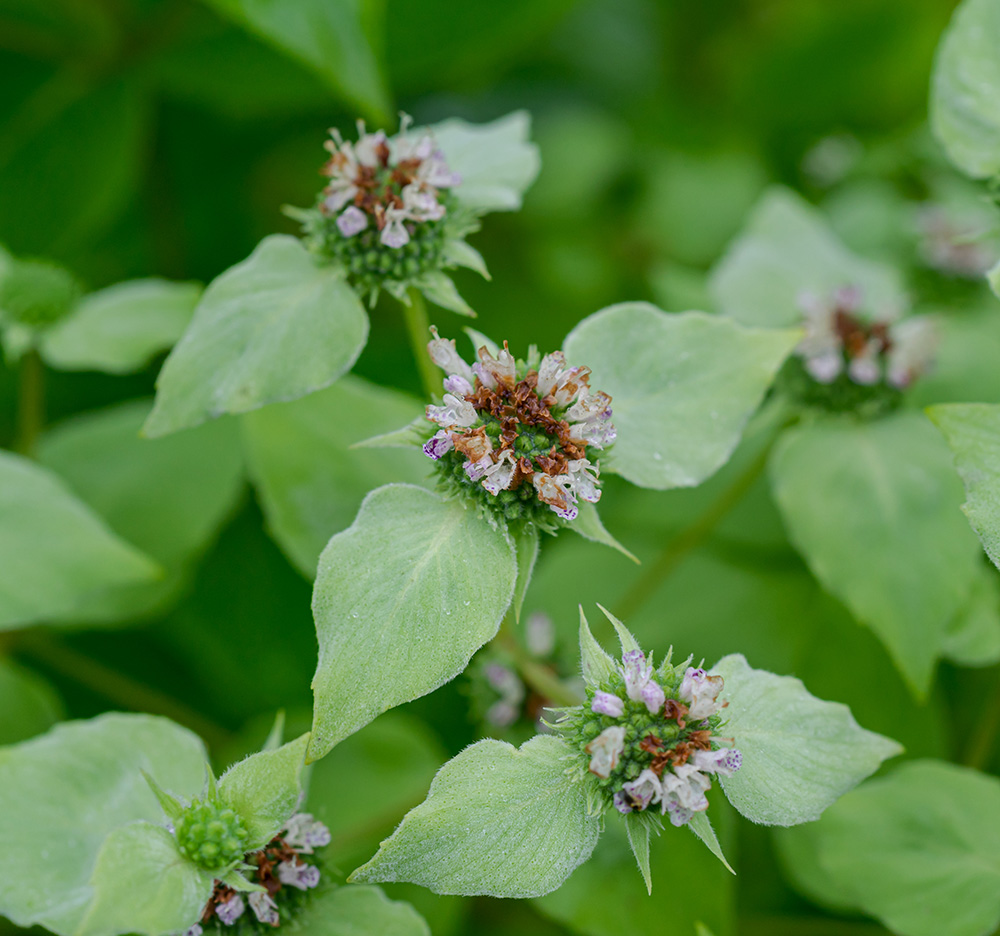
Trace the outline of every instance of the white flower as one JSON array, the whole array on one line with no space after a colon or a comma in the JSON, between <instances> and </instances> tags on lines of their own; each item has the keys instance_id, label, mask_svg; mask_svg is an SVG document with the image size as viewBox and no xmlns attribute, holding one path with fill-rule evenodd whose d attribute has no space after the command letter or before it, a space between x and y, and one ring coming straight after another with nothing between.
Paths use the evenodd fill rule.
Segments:
<instances>
[{"instance_id":1,"label":"white flower","mask_svg":"<svg viewBox=\"0 0 1000 936\"><path fill-rule=\"evenodd\" d=\"M279 925L279 916L277 910L277 906L271 897L267 893L259 892L255 892L250 894L248 899L251 907L258 921L275 927Z\"/></svg>"},{"instance_id":2,"label":"white flower","mask_svg":"<svg viewBox=\"0 0 1000 936\"><path fill-rule=\"evenodd\" d=\"M702 720L718 712L724 707L724 703L718 703L717 698L725 683L721 676L708 676L703 668L687 667L678 691L679 697L689 705L689 716L692 721Z\"/></svg>"},{"instance_id":3,"label":"white flower","mask_svg":"<svg viewBox=\"0 0 1000 936\"><path fill-rule=\"evenodd\" d=\"M307 813L296 813L286 824L283 837L287 844L300 853L312 854L315 848L324 847L330 843L331 835L328 828L323 823Z\"/></svg>"},{"instance_id":4,"label":"white flower","mask_svg":"<svg viewBox=\"0 0 1000 936\"><path fill-rule=\"evenodd\" d=\"M705 794L711 787L711 781L692 765L686 764L675 767L673 773L665 773L662 779L662 812L669 815L671 823L676 826L684 825L693 817L694 813L706 810L709 804Z\"/></svg>"},{"instance_id":5,"label":"white flower","mask_svg":"<svg viewBox=\"0 0 1000 936\"><path fill-rule=\"evenodd\" d=\"M661 781L653 771L647 768L642 771L634 781L627 782L622 785L622 790L627 796L634 809L644 810L652 803L660 802L663 792Z\"/></svg>"},{"instance_id":6,"label":"white flower","mask_svg":"<svg viewBox=\"0 0 1000 936\"><path fill-rule=\"evenodd\" d=\"M370 134L366 132L364 120L358 120L357 125L359 138L354 148L354 152L359 164L369 168L375 168L382 165L381 154L386 152L387 139L384 131L380 130Z\"/></svg>"},{"instance_id":7,"label":"white flower","mask_svg":"<svg viewBox=\"0 0 1000 936\"><path fill-rule=\"evenodd\" d=\"M608 778L617 765L624 748L625 727L619 726L612 726L603 731L585 747L585 751L592 755L589 766L589 771L602 778Z\"/></svg>"},{"instance_id":8,"label":"white flower","mask_svg":"<svg viewBox=\"0 0 1000 936\"><path fill-rule=\"evenodd\" d=\"M736 749L723 748L715 751L697 751L691 756L690 761L697 769L706 773L717 773L727 777L733 775L740 767L742 763L742 753Z\"/></svg>"},{"instance_id":9,"label":"white flower","mask_svg":"<svg viewBox=\"0 0 1000 936\"><path fill-rule=\"evenodd\" d=\"M409 214L403 209L399 209L391 205L384 212L383 216L385 223L380 236L380 240L383 245L396 249L403 247L410 241L410 235L403 222L410 219Z\"/></svg>"},{"instance_id":10,"label":"white flower","mask_svg":"<svg viewBox=\"0 0 1000 936\"><path fill-rule=\"evenodd\" d=\"M899 389L905 389L914 380L929 369L935 355L939 340L937 329L933 319L925 316L915 316L895 324L891 330L891 341L887 359L887 379L890 385Z\"/></svg>"},{"instance_id":11,"label":"white flower","mask_svg":"<svg viewBox=\"0 0 1000 936\"><path fill-rule=\"evenodd\" d=\"M456 374L452 374L444 379L443 384L445 391L457 396L465 397L471 395L474 391L472 384L463 376Z\"/></svg>"},{"instance_id":12,"label":"white flower","mask_svg":"<svg viewBox=\"0 0 1000 936\"><path fill-rule=\"evenodd\" d=\"M600 500L601 491L598 485L599 470L596 466L591 464L587 458L567 461L567 468L574 495L588 502L595 503Z\"/></svg>"},{"instance_id":13,"label":"white flower","mask_svg":"<svg viewBox=\"0 0 1000 936\"><path fill-rule=\"evenodd\" d=\"M428 351L432 361L449 375L457 375L463 377L471 387L474 380L474 375L471 367L459 356L454 339L448 340L440 338L436 328L432 325L430 329L434 339L428 343Z\"/></svg>"},{"instance_id":14,"label":"white flower","mask_svg":"<svg viewBox=\"0 0 1000 936\"><path fill-rule=\"evenodd\" d=\"M430 405L426 406L426 415L428 419L446 428L458 427L467 428L477 421L478 416L472 404L463 399L452 394L446 393L443 398L443 405L439 406Z\"/></svg>"},{"instance_id":15,"label":"white flower","mask_svg":"<svg viewBox=\"0 0 1000 936\"><path fill-rule=\"evenodd\" d=\"M626 692L630 699L643 702L651 714L656 714L663 706L665 702L665 693L663 689L653 678L653 665L647 661L640 650L633 650L623 654L621 671L626 684Z\"/></svg>"},{"instance_id":16,"label":"white flower","mask_svg":"<svg viewBox=\"0 0 1000 936\"><path fill-rule=\"evenodd\" d=\"M227 926L233 925L236 921L245 911L245 904L241 894L234 894L230 898L216 907L216 913L220 921Z\"/></svg>"},{"instance_id":17,"label":"white flower","mask_svg":"<svg viewBox=\"0 0 1000 936\"><path fill-rule=\"evenodd\" d=\"M409 219L418 221L437 220L444 216L446 209L438 200L436 194L433 190L427 190L419 183L414 182L404 187L401 192L403 200L403 210Z\"/></svg>"},{"instance_id":18,"label":"white flower","mask_svg":"<svg viewBox=\"0 0 1000 936\"><path fill-rule=\"evenodd\" d=\"M624 712L624 701L614 694L603 691L596 691L591 704L591 709L594 713L608 715L612 717L620 717Z\"/></svg>"},{"instance_id":19,"label":"white flower","mask_svg":"<svg viewBox=\"0 0 1000 936\"><path fill-rule=\"evenodd\" d=\"M363 230L367 227L368 221L367 214L354 205L350 205L338 217L336 223L339 230L344 237L351 237Z\"/></svg>"},{"instance_id":20,"label":"white flower","mask_svg":"<svg viewBox=\"0 0 1000 936\"><path fill-rule=\"evenodd\" d=\"M281 883L304 891L318 886L320 879L320 873L318 867L301 862L282 861L277 867L277 875Z\"/></svg>"},{"instance_id":21,"label":"white flower","mask_svg":"<svg viewBox=\"0 0 1000 936\"><path fill-rule=\"evenodd\" d=\"M438 459L454 448L452 434L448 429L442 429L433 435L423 446L423 450L424 454L431 458Z\"/></svg>"},{"instance_id":22,"label":"white flower","mask_svg":"<svg viewBox=\"0 0 1000 936\"><path fill-rule=\"evenodd\" d=\"M868 342L860 354L852 358L848 365L848 374L852 381L860 385L869 386L878 383L881 377L881 368L879 360L880 344L874 340Z\"/></svg>"},{"instance_id":23,"label":"white flower","mask_svg":"<svg viewBox=\"0 0 1000 936\"><path fill-rule=\"evenodd\" d=\"M516 362L505 344L504 348L500 349L496 359L485 346L479 348L477 353L479 359L477 363L473 365L473 371L483 384L493 390L500 384L510 387L513 387L516 374Z\"/></svg>"},{"instance_id":24,"label":"white flower","mask_svg":"<svg viewBox=\"0 0 1000 936\"><path fill-rule=\"evenodd\" d=\"M560 518L571 522L578 514L578 509L575 504L572 492L572 481L568 474L550 475L537 470L532 477L532 483L536 490L539 499L548 504Z\"/></svg>"},{"instance_id":25,"label":"white flower","mask_svg":"<svg viewBox=\"0 0 1000 936\"><path fill-rule=\"evenodd\" d=\"M203 932L203 928L199 923L195 923L184 932L181 936L202 936Z\"/></svg>"},{"instance_id":26,"label":"white flower","mask_svg":"<svg viewBox=\"0 0 1000 936\"><path fill-rule=\"evenodd\" d=\"M485 468L485 477L482 482L484 488L495 496L502 490L508 489L512 482L517 463L514 454L509 449L502 451L496 461Z\"/></svg>"},{"instance_id":27,"label":"white flower","mask_svg":"<svg viewBox=\"0 0 1000 936\"><path fill-rule=\"evenodd\" d=\"M824 384L832 383L842 372L844 367L843 356L839 351L825 351L815 356L806 358L804 364L806 371L818 382Z\"/></svg>"}]
</instances>

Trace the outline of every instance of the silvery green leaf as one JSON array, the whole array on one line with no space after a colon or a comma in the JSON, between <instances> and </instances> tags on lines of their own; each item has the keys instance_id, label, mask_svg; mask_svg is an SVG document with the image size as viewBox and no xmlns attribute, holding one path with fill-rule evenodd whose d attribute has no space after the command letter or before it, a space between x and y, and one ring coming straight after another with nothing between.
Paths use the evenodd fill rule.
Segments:
<instances>
[{"instance_id":1,"label":"silvery green leaf","mask_svg":"<svg viewBox=\"0 0 1000 936\"><path fill-rule=\"evenodd\" d=\"M725 868L733 874L736 873L726 858L723 852L714 829L708 817L707 812L695 812L693 817L687 825L690 830L706 845L711 853L721 861Z\"/></svg>"},{"instance_id":2,"label":"silvery green leaf","mask_svg":"<svg viewBox=\"0 0 1000 936\"><path fill-rule=\"evenodd\" d=\"M630 812L625 818L625 823L628 840L649 895L652 895L652 880L650 868L650 837L654 830L651 823L655 822L654 817L643 812Z\"/></svg>"},{"instance_id":3,"label":"silvery green leaf","mask_svg":"<svg viewBox=\"0 0 1000 936\"><path fill-rule=\"evenodd\" d=\"M473 345L474 359L478 356L478 352L479 348L484 347L495 357L499 355L500 346L494 341L483 333L469 326L465 326L463 330L469 338Z\"/></svg>"},{"instance_id":4,"label":"silvery green leaf","mask_svg":"<svg viewBox=\"0 0 1000 936\"><path fill-rule=\"evenodd\" d=\"M636 639L623 623L605 608L598 603L598 607L613 626L620 641L621 649L623 654L635 651L642 651Z\"/></svg>"},{"instance_id":5,"label":"silvery green leaf","mask_svg":"<svg viewBox=\"0 0 1000 936\"><path fill-rule=\"evenodd\" d=\"M351 447L355 449L374 448L420 448L426 440L426 431L427 421L426 416L421 415L416 417L408 424L398 429L393 430L355 442Z\"/></svg>"},{"instance_id":6,"label":"silvery green leaf","mask_svg":"<svg viewBox=\"0 0 1000 936\"><path fill-rule=\"evenodd\" d=\"M385 710L427 694L458 675L478 649L495 635L513 596L517 567L514 547L508 536L463 505L412 485L396 484L375 489L363 502L353 526L333 537L321 556L312 601L320 648L313 688L315 699L314 723L308 758L312 762Z\"/></svg>"},{"instance_id":7,"label":"silvery green leaf","mask_svg":"<svg viewBox=\"0 0 1000 936\"><path fill-rule=\"evenodd\" d=\"M145 822L138 822L113 829L101 846L90 882L94 895L74 936L118 936L125 933L147 936L162 936L185 931L198 920L213 890L213 874L200 868L180 853L173 835L163 827Z\"/></svg>"},{"instance_id":8,"label":"silvery green leaf","mask_svg":"<svg viewBox=\"0 0 1000 936\"><path fill-rule=\"evenodd\" d=\"M560 526L566 529L571 530L590 541L609 546L636 563L640 562L637 557L616 540L603 525L596 505L581 500L578 504L579 511L577 517L571 521L560 521Z\"/></svg>"},{"instance_id":9,"label":"silvery green leaf","mask_svg":"<svg viewBox=\"0 0 1000 936\"><path fill-rule=\"evenodd\" d=\"M369 323L363 306L337 266L320 264L297 239L284 234L265 237L248 259L222 273L207 287L188 329L167 359L157 381L157 402L143 430L150 438L190 427L227 413L244 413L275 402L293 400L328 386L350 368L366 343Z\"/></svg>"},{"instance_id":10,"label":"silvery green leaf","mask_svg":"<svg viewBox=\"0 0 1000 936\"><path fill-rule=\"evenodd\" d=\"M588 859L598 839L600 819L587 815L583 789L566 777L566 758L572 752L565 742L548 734L534 737L519 748L491 739L476 742L443 766L434 779L426 800L408 814L371 860L353 873L350 880L365 882L407 881L427 887L437 893L521 898L539 896L556 889L577 866Z\"/></svg>"},{"instance_id":11,"label":"silvery green leaf","mask_svg":"<svg viewBox=\"0 0 1000 936\"><path fill-rule=\"evenodd\" d=\"M28 739L45 731L64 716L63 705L55 689L39 675L8 659L0 657L0 712L4 713L0 725L0 745L5 745Z\"/></svg>"},{"instance_id":12,"label":"silvery green leaf","mask_svg":"<svg viewBox=\"0 0 1000 936\"><path fill-rule=\"evenodd\" d=\"M251 755L228 769L218 780L219 797L239 815L250 833L247 845L247 851L262 847L274 837L293 814L302 797L302 774L309 735L305 734L275 750L267 750Z\"/></svg>"},{"instance_id":13,"label":"silvery green leaf","mask_svg":"<svg viewBox=\"0 0 1000 936\"><path fill-rule=\"evenodd\" d=\"M481 253L462 239L453 238L444 242L443 255L445 261L451 264L471 269L481 274L485 279L490 280L491 278Z\"/></svg>"},{"instance_id":14,"label":"silvery green leaf","mask_svg":"<svg viewBox=\"0 0 1000 936\"><path fill-rule=\"evenodd\" d=\"M39 350L46 363L59 370L93 370L116 374L130 373L144 368L157 353L172 347L185 331L200 297L201 289L198 285L152 278L123 282L85 296L68 316L43 333Z\"/></svg>"},{"instance_id":15,"label":"silvery green leaf","mask_svg":"<svg viewBox=\"0 0 1000 936\"><path fill-rule=\"evenodd\" d=\"M234 868L219 876L218 880L234 890L241 893L266 892L266 888L259 884L252 883L239 871Z\"/></svg>"},{"instance_id":16,"label":"silvery green leaf","mask_svg":"<svg viewBox=\"0 0 1000 936\"><path fill-rule=\"evenodd\" d=\"M616 663L604 650L593 636L581 605L580 610L580 619L579 636L581 663L584 678L588 686L595 687L607 682L616 671L617 667Z\"/></svg>"},{"instance_id":17,"label":"silvery green leaf","mask_svg":"<svg viewBox=\"0 0 1000 936\"><path fill-rule=\"evenodd\" d=\"M414 281L413 285L422 292L427 299L441 307L460 314L475 317L475 313L460 295L452 279L444 272L436 270L424 274Z\"/></svg>"},{"instance_id":18,"label":"silvery green leaf","mask_svg":"<svg viewBox=\"0 0 1000 936\"><path fill-rule=\"evenodd\" d=\"M92 720L61 723L41 737L0 749L0 840L19 860L8 863L0 880L0 913L19 926L41 925L61 936L75 936L93 893L90 882L102 843L112 830L137 821L164 823L164 812L141 772L147 771L165 789L187 798L199 794L203 787L207 753L198 737L165 719L141 715L107 714Z\"/></svg>"},{"instance_id":19,"label":"silvery green leaf","mask_svg":"<svg viewBox=\"0 0 1000 936\"><path fill-rule=\"evenodd\" d=\"M725 679L722 695L728 702L724 732L734 738L734 745L742 754L742 765L732 777L720 779L728 800L746 817L760 824L787 826L818 819L826 808L876 770L883 760L901 753L902 749L895 741L860 728L846 706L812 697L800 680L751 668L741 654L732 654L719 661L711 670Z\"/></svg>"},{"instance_id":20,"label":"silvery green leaf","mask_svg":"<svg viewBox=\"0 0 1000 936\"><path fill-rule=\"evenodd\" d=\"M272 535L296 566L311 579L319 556L332 535L350 525L364 496L376 486L395 481L420 483L427 477L431 461L418 450L427 434L419 435L411 426L427 423L417 402L410 396L349 375L326 389L294 402L272 405L244 416L241 420L247 464ZM394 428L409 419L415 420L402 431L370 439L371 434ZM380 444L409 450L405 451L371 450Z\"/></svg>"},{"instance_id":21,"label":"silvery green leaf","mask_svg":"<svg viewBox=\"0 0 1000 936\"><path fill-rule=\"evenodd\" d=\"M963 508L991 560L1000 568L1000 404L943 404L927 410L934 422L942 432L954 455L955 464L965 485L966 501Z\"/></svg>"},{"instance_id":22,"label":"silvery green leaf","mask_svg":"<svg viewBox=\"0 0 1000 936\"><path fill-rule=\"evenodd\" d=\"M71 617L77 609L112 589L149 584L159 578L163 571L148 557L113 533L100 517L70 492L65 483L50 471L25 458L0 451L0 630L44 620L54 622Z\"/></svg>"},{"instance_id":23,"label":"silvery green leaf","mask_svg":"<svg viewBox=\"0 0 1000 936\"><path fill-rule=\"evenodd\" d=\"M928 690L950 620L968 603L979 562L977 544L958 510L963 495L946 447L921 413L902 411L871 422L826 418L785 431L769 460L772 489L790 538L820 582L877 634L917 696Z\"/></svg>"},{"instance_id":24,"label":"silvery green leaf","mask_svg":"<svg viewBox=\"0 0 1000 936\"><path fill-rule=\"evenodd\" d=\"M538 557L540 545L540 535L537 527L531 523L523 526L511 535L516 549L517 575L512 606L515 614L515 620L519 622L525 596L531 581L532 574Z\"/></svg>"},{"instance_id":25,"label":"silvery green leaf","mask_svg":"<svg viewBox=\"0 0 1000 936\"><path fill-rule=\"evenodd\" d=\"M968 175L977 178L987 178L1000 172L1000 69L996 53L997 42L1000 38L1000 12L991 0L966 0L958 8L939 45L932 81L930 112L932 128L952 162Z\"/></svg>"},{"instance_id":26,"label":"silvery green leaf","mask_svg":"<svg viewBox=\"0 0 1000 936\"><path fill-rule=\"evenodd\" d=\"M942 647L943 655L962 666L988 666L1000 661L1000 579L992 568L984 563L973 582L970 600L949 623Z\"/></svg>"},{"instance_id":27,"label":"silvery green leaf","mask_svg":"<svg viewBox=\"0 0 1000 936\"><path fill-rule=\"evenodd\" d=\"M892 313L906 307L904 286L898 272L892 268L854 254L838 239L821 213L792 191L775 187L766 192L752 213L745 228L713 270L709 289L721 313L749 325L779 328L798 324L804 315L800 300L805 292L822 298L840 287L855 286L861 288L866 309Z\"/></svg>"},{"instance_id":28,"label":"silvery green leaf","mask_svg":"<svg viewBox=\"0 0 1000 936\"><path fill-rule=\"evenodd\" d=\"M781 363L799 339L799 332L744 328L735 322L697 312L668 314L647 303L635 302L611 306L584 319L568 336L563 347L570 363L592 368L591 387L610 393L617 440L601 461L603 470L615 472L641 487L664 489L699 485L727 461L740 439L745 423L756 409Z\"/></svg>"},{"instance_id":29,"label":"silvery green leaf","mask_svg":"<svg viewBox=\"0 0 1000 936\"><path fill-rule=\"evenodd\" d=\"M447 120L430 127L438 146L444 154L449 168L462 176L462 183L453 190L456 197L463 205L479 212L514 210L520 209L522 195L535 179L540 169L540 159L537 148L530 140L530 115L524 111L517 111L487 124L476 125L457 118Z\"/></svg>"},{"instance_id":30,"label":"silvery green leaf","mask_svg":"<svg viewBox=\"0 0 1000 936\"><path fill-rule=\"evenodd\" d=\"M431 931L426 922L411 905L402 901L389 899L379 887L364 885L347 885L316 895L304 904L296 917L296 925L311 936L431 936Z\"/></svg>"}]
</instances>

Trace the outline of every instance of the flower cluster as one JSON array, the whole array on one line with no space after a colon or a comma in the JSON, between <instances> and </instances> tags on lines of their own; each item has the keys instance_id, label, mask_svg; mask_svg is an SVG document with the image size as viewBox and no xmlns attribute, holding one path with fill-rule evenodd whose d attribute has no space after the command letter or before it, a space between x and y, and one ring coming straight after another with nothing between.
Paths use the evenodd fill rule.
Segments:
<instances>
[{"instance_id":1,"label":"flower cluster","mask_svg":"<svg viewBox=\"0 0 1000 936\"><path fill-rule=\"evenodd\" d=\"M928 267L948 276L974 280L980 279L995 265L998 259L995 241L986 238L982 224L972 223L952 217L942 205L928 204L920 210L917 220L919 235L918 250L921 258Z\"/></svg>"},{"instance_id":2,"label":"flower cluster","mask_svg":"<svg viewBox=\"0 0 1000 936\"><path fill-rule=\"evenodd\" d=\"M859 288L843 286L826 299L807 292L798 299L804 313L805 335L786 369L785 387L789 386L789 367L795 380L793 394L806 402L837 410L854 410L875 400L879 406L896 404L902 392L930 368L937 345L937 332L931 319L919 316L899 320L894 313L875 320L862 315L863 296Z\"/></svg>"},{"instance_id":3,"label":"flower cluster","mask_svg":"<svg viewBox=\"0 0 1000 936\"><path fill-rule=\"evenodd\" d=\"M552 528L551 513L568 522L577 517L579 500L595 503L600 499L599 465L588 458L588 448L601 450L610 446L615 438L609 394L589 390L589 368L568 365L561 351L542 356L532 347L526 361L515 360L506 344L494 354L485 345L479 348L476 362L470 366L457 353L454 340L444 340L432 329L434 337L427 347L432 359L446 374L442 404L426 406L426 418L440 428L424 443L423 452L437 461L446 484L477 497L493 514L505 520L532 520L544 528Z\"/></svg>"},{"instance_id":4,"label":"flower cluster","mask_svg":"<svg viewBox=\"0 0 1000 936\"><path fill-rule=\"evenodd\" d=\"M453 204L448 191L461 183L461 177L451 170L429 131L409 135L410 118L403 114L400 134L390 140L383 131L368 133L362 120L358 122L358 140L354 143L344 140L336 129L329 130L332 138L325 143L331 157L321 171L330 180L320 194L315 211L295 213L303 222L311 247L340 261L361 287L374 289L388 281L404 282L441 267L446 234L443 221Z\"/></svg>"},{"instance_id":5,"label":"flower cluster","mask_svg":"<svg viewBox=\"0 0 1000 936\"><path fill-rule=\"evenodd\" d=\"M589 685L585 707L565 710L556 726L579 753L579 776L589 779L591 789L599 792L591 807L598 812L612 806L623 815L657 806L675 827L689 823L696 813L707 809L711 775L731 776L741 766L741 752L723 744L717 733L722 723L719 713L728 704L718 698L723 688L723 677L710 675L704 669L691 666L689 660L677 667L670 665L670 654L658 670L638 648L623 652L620 666L598 685Z\"/></svg>"},{"instance_id":6,"label":"flower cluster","mask_svg":"<svg viewBox=\"0 0 1000 936\"><path fill-rule=\"evenodd\" d=\"M320 884L320 869L311 858L315 850L329 844L331 836L325 825L306 813L297 813L291 817L278 835L262 849L245 856L246 874L251 882L261 888L248 893L240 892L217 879L212 895L203 912L200 922L191 927L183 936L201 936L206 927L219 929L235 926L239 920L271 927L280 926L282 910L294 911L295 903L307 892Z\"/></svg>"}]
</instances>

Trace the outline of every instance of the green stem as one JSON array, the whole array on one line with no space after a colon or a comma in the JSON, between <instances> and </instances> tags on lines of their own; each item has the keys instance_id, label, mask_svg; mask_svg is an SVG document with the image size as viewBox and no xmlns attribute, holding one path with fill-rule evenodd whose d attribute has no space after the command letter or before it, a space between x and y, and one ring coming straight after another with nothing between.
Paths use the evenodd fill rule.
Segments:
<instances>
[{"instance_id":1,"label":"green stem","mask_svg":"<svg viewBox=\"0 0 1000 936\"><path fill-rule=\"evenodd\" d=\"M505 616L494 642L512 658L523 680L529 687L549 701L559 706L575 706L581 703L581 698L567 686L552 670L533 659L521 646L510 624L510 615Z\"/></svg>"},{"instance_id":2,"label":"green stem","mask_svg":"<svg viewBox=\"0 0 1000 936\"><path fill-rule=\"evenodd\" d=\"M430 325L425 302L422 294L416 289L411 289L408 294L409 303L401 303L412 349L425 393L429 399L441 395L441 374L427 353L427 344L430 339Z\"/></svg>"},{"instance_id":3,"label":"green stem","mask_svg":"<svg viewBox=\"0 0 1000 936\"><path fill-rule=\"evenodd\" d=\"M23 355L20 362L16 450L30 458L35 457L38 439L44 426L45 408L44 366L40 356L33 348Z\"/></svg>"},{"instance_id":4,"label":"green stem","mask_svg":"<svg viewBox=\"0 0 1000 936\"><path fill-rule=\"evenodd\" d=\"M189 728L202 737L210 747L217 749L233 740L230 732L173 697L145 685L67 646L52 633L42 630L33 630L22 633L14 645L20 656L27 656L43 664L48 668L128 710L165 716Z\"/></svg>"},{"instance_id":5,"label":"green stem","mask_svg":"<svg viewBox=\"0 0 1000 936\"><path fill-rule=\"evenodd\" d=\"M1000 728L1000 668L995 668L995 681L991 697L984 705L968 746L965 758L966 765L980 770L985 769L990 762Z\"/></svg>"},{"instance_id":6,"label":"green stem","mask_svg":"<svg viewBox=\"0 0 1000 936\"><path fill-rule=\"evenodd\" d=\"M686 556L708 539L718 524L743 498L761 475L767 463L772 445L773 438L733 482L722 493L697 520L668 542L656 558L650 563L616 607L620 618L627 621L639 611Z\"/></svg>"}]
</instances>

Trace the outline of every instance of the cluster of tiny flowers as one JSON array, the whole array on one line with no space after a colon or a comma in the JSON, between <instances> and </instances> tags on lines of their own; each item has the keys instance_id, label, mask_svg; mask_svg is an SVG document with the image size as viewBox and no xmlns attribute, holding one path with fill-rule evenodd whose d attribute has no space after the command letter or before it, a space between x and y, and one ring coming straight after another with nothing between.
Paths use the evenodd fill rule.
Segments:
<instances>
[{"instance_id":1,"label":"cluster of tiny flowers","mask_svg":"<svg viewBox=\"0 0 1000 936\"><path fill-rule=\"evenodd\" d=\"M984 239L981 229L955 222L940 205L928 205L921 209L918 218L920 238L918 247L921 258L927 266L946 275L968 279L978 279L985 275L998 259L995 247Z\"/></svg>"},{"instance_id":2,"label":"cluster of tiny flowers","mask_svg":"<svg viewBox=\"0 0 1000 936\"><path fill-rule=\"evenodd\" d=\"M600 450L613 444L615 437L609 394L589 390L589 368L568 366L562 351L550 353L538 360L538 352L531 348L527 362L515 360L505 344L495 357L486 347L479 348L477 361L470 366L457 353L454 340L441 339L433 328L434 339L427 345L431 358L445 373L443 404L426 406L426 418L440 428L423 445L424 454L436 460L449 481L482 497L483 502L506 520L532 519L546 527L545 513L553 512L560 518L571 522L579 513L578 501L597 502L600 498L599 465L587 457L588 446Z\"/></svg>"},{"instance_id":3,"label":"cluster of tiny flowers","mask_svg":"<svg viewBox=\"0 0 1000 936\"><path fill-rule=\"evenodd\" d=\"M930 367L937 344L936 334L931 321L920 316L895 322L895 316L868 322L859 315L863 298L860 290L854 287L845 287L835 291L830 299L807 293L800 296L799 302L804 312L805 336L795 351L809 376L819 384L831 384L844 374L853 384L868 387L883 383L896 390L903 390Z\"/></svg>"},{"instance_id":4,"label":"cluster of tiny flowers","mask_svg":"<svg viewBox=\"0 0 1000 936\"><path fill-rule=\"evenodd\" d=\"M742 754L734 748L722 747L716 733L721 723L719 712L728 704L718 699L723 687L722 677L708 675L704 669L684 664L676 669L667 662L657 671L639 649L623 653L621 666L608 684L588 690L588 703L582 709L570 710L555 727L564 732L585 758L586 770L602 791L601 808L611 805L622 814L658 807L675 827L689 823L696 813L706 810L712 775L730 776L741 766Z\"/></svg>"},{"instance_id":5,"label":"cluster of tiny flowers","mask_svg":"<svg viewBox=\"0 0 1000 936\"><path fill-rule=\"evenodd\" d=\"M276 927L280 925L282 904L294 902L295 898L318 886L320 882L320 869L305 856L312 856L315 850L329 844L331 837L328 828L308 814L302 813L293 816L279 834L261 850L245 855L246 876L265 890L243 894L218 880L199 922L186 931L185 936L201 936L206 927L232 927L242 920L251 919L262 925Z\"/></svg>"}]
</instances>

